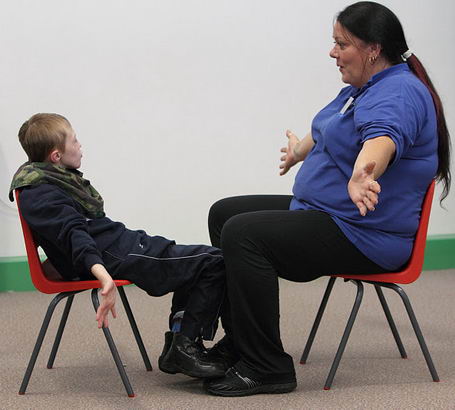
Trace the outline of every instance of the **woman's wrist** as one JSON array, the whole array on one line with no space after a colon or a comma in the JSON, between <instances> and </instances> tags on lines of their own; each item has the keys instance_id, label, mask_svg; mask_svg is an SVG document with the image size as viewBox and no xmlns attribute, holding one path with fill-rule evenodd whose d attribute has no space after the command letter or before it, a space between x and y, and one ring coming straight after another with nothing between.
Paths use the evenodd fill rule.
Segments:
<instances>
[{"instance_id":1,"label":"woman's wrist","mask_svg":"<svg viewBox=\"0 0 455 410\"><path fill-rule=\"evenodd\" d=\"M304 138L300 140L294 145L293 150L293 155L296 162L304 161L311 150L315 144L313 139L312 138L311 133L308 133Z\"/></svg>"},{"instance_id":2,"label":"woman's wrist","mask_svg":"<svg viewBox=\"0 0 455 410\"><path fill-rule=\"evenodd\" d=\"M304 158L304 156L302 152L302 141L299 141L293 148L293 155L296 162L299 162L303 160Z\"/></svg>"}]
</instances>

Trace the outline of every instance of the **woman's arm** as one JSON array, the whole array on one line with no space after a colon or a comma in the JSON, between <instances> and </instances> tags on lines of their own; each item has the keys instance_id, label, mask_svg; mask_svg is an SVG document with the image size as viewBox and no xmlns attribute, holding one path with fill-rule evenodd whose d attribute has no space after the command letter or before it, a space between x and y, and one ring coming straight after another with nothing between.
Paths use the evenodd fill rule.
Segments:
<instances>
[{"instance_id":1,"label":"woman's arm","mask_svg":"<svg viewBox=\"0 0 455 410\"><path fill-rule=\"evenodd\" d=\"M362 216L365 216L368 211L374 211L378 201L378 195L381 189L380 185L376 180L384 173L395 153L395 144L391 138L387 136L383 136L365 141L361 150L356 160L351 178L348 184L348 191L351 199L358 208Z\"/></svg>"},{"instance_id":2,"label":"woman's arm","mask_svg":"<svg viewBox=\"0 0 455 410\"><path fill-rule=\"evenodd\" d=\"M311 133L309 133L300 141L297 136L289 130L287 130L286 135L288 138L288 146L281 149L281 152L286 153L281 158L282 163L280 165L280 175L286 174L289 169L297 163L304 160L308 154L315 144L312 138Z\"/></svg>"}]
</instances>

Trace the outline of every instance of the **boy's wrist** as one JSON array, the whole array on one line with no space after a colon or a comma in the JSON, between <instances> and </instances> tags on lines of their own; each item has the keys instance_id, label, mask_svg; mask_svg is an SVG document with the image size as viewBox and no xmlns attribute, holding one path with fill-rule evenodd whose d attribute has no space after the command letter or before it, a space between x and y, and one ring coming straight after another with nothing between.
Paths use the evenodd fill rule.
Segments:
<instances>
[{"instance_id":1,"label":"boy's wrist","mask_svg":"<svg viewBox=\"0 0 455 410\"><path fill-rule=\"evenodd\" d=\"M112 278L105 268L102 264L97 263L92 266L90 270L93 275L103 284L103 286L112 281Z\"/></svg>"}]
</instances>

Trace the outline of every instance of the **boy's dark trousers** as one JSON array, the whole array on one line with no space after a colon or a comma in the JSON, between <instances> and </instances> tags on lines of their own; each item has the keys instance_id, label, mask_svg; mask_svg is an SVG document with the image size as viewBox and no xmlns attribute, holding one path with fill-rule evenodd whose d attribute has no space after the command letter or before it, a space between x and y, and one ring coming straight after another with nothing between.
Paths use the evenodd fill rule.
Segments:
<instances>
[{"instance_id":1,"label":"boy's dark trousers","mask_svg":"<svg viewBox=\"0 0 455 410\"><path fill-rule=\"evenodd\" d=\"M107 269L114 279L125 279L132 282L152 296L161 296L170 292L174 292L170 320L177 311L185 310L181 326L182 333L193 339L201 336L207 340L212 340L216 330L221 304L223 300L225 291L225 270L223 258L219 249L203 245L176 245L175 242L159 236L148 236L144 231L138 231L135 240L132 244L130 235L128 243L120 240L101 253Z\"/></svg>"}]
</instances>

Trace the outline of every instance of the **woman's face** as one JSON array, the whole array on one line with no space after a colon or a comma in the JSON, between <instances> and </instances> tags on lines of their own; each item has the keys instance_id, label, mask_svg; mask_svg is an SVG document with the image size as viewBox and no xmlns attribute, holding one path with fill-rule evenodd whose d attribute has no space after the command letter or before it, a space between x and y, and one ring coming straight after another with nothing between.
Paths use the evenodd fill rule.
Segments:
<instances>
[{"instance_id":1,"label":"woman's face","mask_svg":"<svg viewBox=\"0 0 455 410\"><path fill-rule=\"evenodd\" d=\"M333 31L333 36L335 44L329 53L332 58L336 59L336 63L342 75L342 81L355 87L359 88L367 82L370 76L370 74L367 66L369 54L368 45L345 29L339 22L336 22Z\"/></svg>"}]
</instances>

